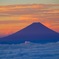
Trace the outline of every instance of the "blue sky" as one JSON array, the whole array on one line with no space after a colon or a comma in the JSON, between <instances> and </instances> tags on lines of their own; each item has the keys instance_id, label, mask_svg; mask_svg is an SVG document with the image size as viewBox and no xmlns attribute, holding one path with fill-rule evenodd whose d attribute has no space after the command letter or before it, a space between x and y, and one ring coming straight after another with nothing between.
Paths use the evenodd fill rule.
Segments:
<instances>
[{"instance_id":1,"label":"blue sky","mask_svg":"<svg viewBox=\"0 0 59 59\"><path fill-rule=\"evenodd\" d=\"M59 0L0 0L0 5L7 5L20 4L59 4Z\"/></svg>"}]
</instances>

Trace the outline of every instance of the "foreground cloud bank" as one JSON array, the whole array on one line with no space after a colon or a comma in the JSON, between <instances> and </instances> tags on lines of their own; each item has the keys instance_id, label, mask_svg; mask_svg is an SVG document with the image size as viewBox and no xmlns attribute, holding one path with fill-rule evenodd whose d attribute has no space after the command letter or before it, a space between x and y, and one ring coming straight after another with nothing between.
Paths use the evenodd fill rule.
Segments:
<instances>
[{"instance_id":1,"label":"foreground cloud bank","mask_svg":"<svg viewBox=\"0 0 59 59\"><path fill-rule=\"evenodd\" d=\"M5 45L0 44L0 59L59 59L59 42L53 43L41 44L29 43L31 42L27 43L17 44L7 45L9 44Z\"/></svg>"}]
</instances>

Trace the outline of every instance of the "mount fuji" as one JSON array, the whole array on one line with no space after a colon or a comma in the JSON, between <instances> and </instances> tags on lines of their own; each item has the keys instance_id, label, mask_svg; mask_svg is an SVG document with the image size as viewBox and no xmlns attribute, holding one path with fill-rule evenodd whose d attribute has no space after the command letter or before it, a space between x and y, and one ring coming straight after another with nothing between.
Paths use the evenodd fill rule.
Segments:
<instances>
[{"instance_id":1,"label":"mount fuji","mask_svg":"<svg viewBox=\"0 0 59 59\"><path fill-rule=\"evenodd\" d=\"M1 38L0 39L0 44L14 44L25 43L23 42L27 41L35 43L44 43L55 42L59 41L59 33L56 32L50 29L42 24L38 22L34 23L33 23L25 28L11 35Z\"/></svg>"}]
</instances>

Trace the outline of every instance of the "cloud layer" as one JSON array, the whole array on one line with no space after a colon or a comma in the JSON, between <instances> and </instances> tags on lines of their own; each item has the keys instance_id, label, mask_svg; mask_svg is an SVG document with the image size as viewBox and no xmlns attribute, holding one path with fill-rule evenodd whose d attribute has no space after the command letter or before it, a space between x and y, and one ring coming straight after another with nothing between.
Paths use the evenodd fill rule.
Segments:
<instances>
[{"instance_id":1,"label":"cloud layer","mask_svg":"<svg viewBox=\"0 0 59 59\"><path fill-rule=\"evenodd\" d=\"M2 45L4 44L0 44L0 59L59 59L59 42L55 42L57 43L51 43L43 44L29 43L13 44L11 45L6 44Z\"/></svg>"}]
</instances>

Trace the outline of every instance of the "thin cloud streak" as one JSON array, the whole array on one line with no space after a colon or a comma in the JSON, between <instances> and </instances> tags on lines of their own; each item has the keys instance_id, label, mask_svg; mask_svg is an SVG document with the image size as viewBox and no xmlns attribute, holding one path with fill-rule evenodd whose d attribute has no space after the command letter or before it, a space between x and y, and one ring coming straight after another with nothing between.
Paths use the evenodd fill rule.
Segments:
<instances>
[{"instance_id":1,"label":"thin cloud streak","mask_svg":"<svg viewBox=\"0 0 59 59\"><path fill-rule=\"evenodd\" d=\"M25 22L26 23L28 21L22 20L18 20L20 21L14 20L16 21L12 20L8 20L10 21L0 21L0 24L10 24L14 23L12 24L17 23L24 23Z\"/></svg>"}]
</instances>

